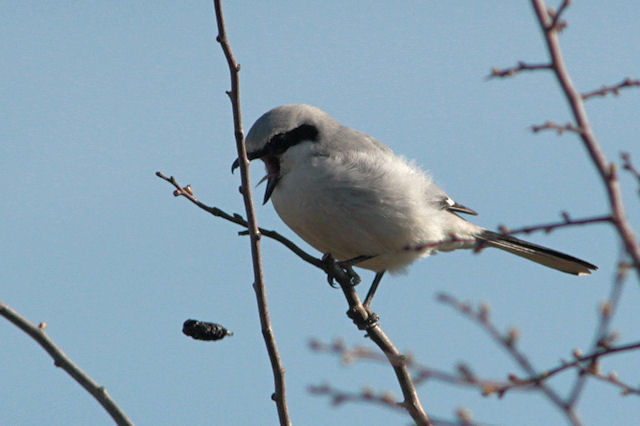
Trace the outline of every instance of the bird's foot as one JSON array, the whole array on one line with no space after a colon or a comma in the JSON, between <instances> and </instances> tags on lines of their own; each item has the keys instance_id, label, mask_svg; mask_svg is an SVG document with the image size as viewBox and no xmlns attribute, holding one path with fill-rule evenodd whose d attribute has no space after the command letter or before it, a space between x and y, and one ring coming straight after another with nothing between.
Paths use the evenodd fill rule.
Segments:
<instances>
[{"instance_id":1,"label":"bird's foot","mask_svg":"<svg viewBox=\"0 0 640 426\"><path fill-rule=\"evenodd\" d=\"M341 262L337 262L333 256L329 253L323 256L322 259L325 271L327 274L327 282L334 288L339 288L339 285L335 283L336 280L340 281L346 278L350 286L354 286L360 283L361 280L357 273L355 273L349 261Z\"/></svg>"},{"instance_id":2,"label":"bird's foot","mask_svg":"<svg viewBox=\"0 0 640 426\"><path fill-rule=\"evenodd\" d=\"M361 281L361 279L357 273L353 270L352 266L343 264L344 263L339 262L338 265L341 269L345 272L349 279L349 283L351 286L355 286L359 284Z\"/></svg>"}]
</instances>

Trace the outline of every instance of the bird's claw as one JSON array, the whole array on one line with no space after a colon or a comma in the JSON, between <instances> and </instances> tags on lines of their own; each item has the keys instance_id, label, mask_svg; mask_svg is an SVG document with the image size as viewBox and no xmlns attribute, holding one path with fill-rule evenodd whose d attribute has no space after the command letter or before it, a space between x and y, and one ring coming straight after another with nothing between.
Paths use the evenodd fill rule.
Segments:
<instances>
[{"instance_id":1,"label":"bird's claw","mask_svg":"<svg viewBox=\"0 0 640 426\"><path fill-rule=\"evenodd\" d=\"M335 283L335 282L334 278L332 274L328 273L327 276L327 281L331 287L335 289L339 288L339 285Z\"/></svg>"},{"instance_id":2,"label":"bird's claw","mask_svg":"<svg viewBox=\"0 0 640 426\"><path fill-rule=\"evenodd\" d=\"M329 253L323 256L322 260L325 265L325 270L327 274L327 280L331 287L335 288L339 288L339 285L335 282L338 277L339 272L340 271L345 274L349 281L348 285L355 286L361 282L359 275L354 271L349 261L343 262L337 262L333 256ZM340 270L336 271L335 266Z\"/></svg>"},{"instance_id":3,"label":"bird's claw","mask_svg":"<svg viewBox=\"0 0 640 426\"><path fill-rule=\"evenodd\" d=\"M338 263L338 264L343 270L347 275L349 278L349 284L350 286L354 286L358 285L361 281L361 279L357 273L355 273L355 272L351 266L342 264L343 263Z\"/></svg>"}]
</instances>

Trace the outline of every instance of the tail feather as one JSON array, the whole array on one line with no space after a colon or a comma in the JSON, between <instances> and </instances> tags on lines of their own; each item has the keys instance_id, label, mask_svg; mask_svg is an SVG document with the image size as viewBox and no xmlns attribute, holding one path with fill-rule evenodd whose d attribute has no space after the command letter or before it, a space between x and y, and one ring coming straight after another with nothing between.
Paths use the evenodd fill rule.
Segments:
<instances>
[{"instance_id":1,"label":"tail feather","mask_svg":"<svg viewBox=\"0 0 640 426\"><path fill-rule=\"evenodd\" d=\"M503 250L556 270L576 275L587 275L591 274L591 270L597 270L598 267L588 262L560 252L512 237L485 230L477 238L480 243Z\"/></svg>"}]
</instances>

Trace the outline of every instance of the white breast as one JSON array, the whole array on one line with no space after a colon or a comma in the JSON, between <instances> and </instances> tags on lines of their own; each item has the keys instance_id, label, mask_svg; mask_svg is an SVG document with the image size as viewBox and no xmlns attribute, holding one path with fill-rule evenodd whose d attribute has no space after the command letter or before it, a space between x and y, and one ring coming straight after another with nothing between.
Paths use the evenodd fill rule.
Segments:
<instances>
[{"instance_id":1,"label":"white breast","mask_svg":"<svg viewBox=\"0 0 640 426\"><path fill-rule=\"evenodd\" d=\"M324 156L305 156L305 151L303 147L287 152L287 160L296 165L285 171L272 196L272 201L278 214L287 225L310 245L323 253L331 253L337 260L345 260L364 255L377 256L357 266L377 271L400 269L418 258L429 255L435 248L413 249L437 241L448 239L447 229L461 228L458 222L470 225L472 230L478 228L465 221L428 203L426 198L431 181L423 172L406 164L403 160L392 154L381 160L380 156L373 158L362 152L353 152L340 158Z\"/></svg>"}]
</instances>

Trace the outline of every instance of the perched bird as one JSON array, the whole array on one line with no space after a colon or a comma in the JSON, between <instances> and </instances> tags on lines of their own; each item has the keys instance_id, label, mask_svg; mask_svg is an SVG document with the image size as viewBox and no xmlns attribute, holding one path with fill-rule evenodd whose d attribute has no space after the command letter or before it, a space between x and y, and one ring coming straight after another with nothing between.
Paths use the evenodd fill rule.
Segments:
<instances>
[{"instance_id":1,"label":"perched bird","mask_svg":"<svg viewBox=\"0 0 640 426\"><path fill-rule=\"evenodd\" d=\"M261 159L266 164L267 182L264 203L271 199L280 218L306 242L324 254L330 253L336 260L365 259L354 266L376 271L376 278L364 306L369 305L377 286L385 271L399 271L419 258L441 251L494 247L560 271L577 275L588 275L597 266L566 254L512 237L490 231L467 221L460 214L477 215L475 211L456 202L432 182L431 177L415 165L394 154L391 149L372 137L342 125L319 109L308 105L297 104L277 107L262 115L251 128L246 138L248 160ZM237 159L231 169L239 165Z\"/></svg>"}]
</instances>

